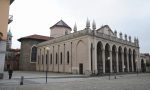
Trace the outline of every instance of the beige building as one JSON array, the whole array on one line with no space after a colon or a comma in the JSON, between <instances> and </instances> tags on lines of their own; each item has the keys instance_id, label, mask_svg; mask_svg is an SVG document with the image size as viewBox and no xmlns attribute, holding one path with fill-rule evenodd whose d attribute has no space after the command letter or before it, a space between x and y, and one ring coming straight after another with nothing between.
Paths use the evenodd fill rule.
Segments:
<instances>
[{"instance_id":1,"label":"beige building","mask_svg":"<svg viewBox=\"0 0 150 90\"><path fill-rule=\"evenodd\" d=\"M72 30L64 21L60 20L60 21L50 28L51 34L50 32L50 37L54 37L55 38L38 44L37 45L37 55L36 70L39 71L46 71L46 70L54 72L77 73L75 74L85 74L89 75L94 74L103 74L111 72L111 73L118 72L116 73L125 72L134 72L139 68L141 67L138 66L139 60L139 42L137 38L135 38L133 42L130 35L129 37L125 34L124 36L121 32L117 37L117 31L113 32L109 26L105 25L98 29L96 29L96 25L93 21L92 28L91 30L90 26L90 22L88 19L86 23L86 28L82 30L77 30L77 26L75 24L73 31Z\"/></svg>"},{"instance_id":2,"label":"beige building","mask_svg":"<svg viewBox=\"0 0 150 90\"><path fill-rule=\"evenodd\" d=\"M9 10L10 6L13 2L15 0L0 0L0 32L2 33L0 43L0 78L4 77L3 76L4 65L5 57L6 47L7 33L7 29L9 22L10 24L12 20L12 16L9 15Z\"/></svg>"}]
</instances>

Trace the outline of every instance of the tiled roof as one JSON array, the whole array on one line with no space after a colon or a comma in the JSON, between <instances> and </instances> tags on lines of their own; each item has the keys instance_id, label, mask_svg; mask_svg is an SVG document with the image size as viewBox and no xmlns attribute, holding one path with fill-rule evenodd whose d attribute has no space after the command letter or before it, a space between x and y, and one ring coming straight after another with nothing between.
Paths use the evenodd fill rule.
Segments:
<instances>
[{"instance_id":1,"label":"tiled roof","mask_svg":"<svg viewBox=\"0 0 150 90\"><path fill-rule=\"evenodd\" d=\"M60 20L60 21L56 23L56 24L49 28L51 29L58 26L59 27L65 27L71 29L71 27L70 27L62 20Z\"/></svg>"},{"instance_id":2,"label":"tiled roof","mask_svg":"<svg viewBox=\"0 0 150 90\"><path fill-rule=\"evenodd\" d=\"M35 35L31 35L29 36L23 37L17 40L19 41L27 39L31 39L38 40L46 41L54 38L52 37L51 37L39 35L33 34Z\"/></svg>"}]
</instances>

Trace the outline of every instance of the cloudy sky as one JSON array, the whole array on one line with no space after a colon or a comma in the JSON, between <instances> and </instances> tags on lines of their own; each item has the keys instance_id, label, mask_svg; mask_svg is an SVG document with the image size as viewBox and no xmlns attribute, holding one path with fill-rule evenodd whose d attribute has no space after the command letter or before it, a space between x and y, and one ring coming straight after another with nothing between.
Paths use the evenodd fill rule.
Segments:
<instances>
[{"instance_id":1,"label":"cloudy sky","mask_svg":"<svg viewBox=\"0 0 150 90\"><path fill-rule=\"evenodd\" d=\"M13 36L13 43L12 47L15 48L20 48L20 42L17 41L18 38L34 34L44 35L49 36L50 32L49 27L53 25L61 19L65 21L72 29L75 23L76 22L78 30L84 29L87 18L92 22L94 19L98 28L105 24L109 25L112 30L118 30L116 31L121 32L124 34L131 35L133 40L134 37L138 37L140 42L140 51L143 52L148 52L149 54L150 48L150 17L150 0L15 0L13 4L10 7L10 14L14 15L14 20L9 26L12 32Z\"/></svg>"}]
</instances>

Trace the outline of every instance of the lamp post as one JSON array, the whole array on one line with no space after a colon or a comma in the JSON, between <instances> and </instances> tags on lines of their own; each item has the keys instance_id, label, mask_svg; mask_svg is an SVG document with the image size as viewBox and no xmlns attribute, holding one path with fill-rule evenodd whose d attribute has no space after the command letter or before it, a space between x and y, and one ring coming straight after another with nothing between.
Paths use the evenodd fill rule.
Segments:
<instances>
[{"instance_id":1,"label":"lamp post","mask_svg":"<svg viewBox=\"0 0 150 90\"><path fill-rule=\"evenodd\" d=\"M47 67L48 63L48 56L49 52L48 54L49 48L50 47L46 47L47 54L46 55L46 73L45 71L46 75L46 83L47 85L47 81L48 69L48 65Z\"/></svg>"},{"instance_id":2,"label":"lamp post","mask_svg":"<svg viewBox=\"0 0 150 90\"><path fill-rule=\"evenodd\" d=\"M110 79L110 57L108 57L109 67L109 81Z\"/></svg>"}]
</instances>

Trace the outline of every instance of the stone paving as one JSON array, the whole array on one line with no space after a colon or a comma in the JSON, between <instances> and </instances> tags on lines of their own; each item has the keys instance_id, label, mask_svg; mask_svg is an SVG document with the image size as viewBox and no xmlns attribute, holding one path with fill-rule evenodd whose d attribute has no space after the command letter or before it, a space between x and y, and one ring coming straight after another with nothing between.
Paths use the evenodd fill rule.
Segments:
<instances>
[{"instance_id":1,"label":"stone paving","mask_svg":"<svg viewBox=\"0 0 150 90\"><path fill-rule=\"evenodd\" d=\"M137 77L137 74L131 74L121 75L117 75L117 79L114 79L114 76L111 76L110 81L108 76L98 77L70 77L70 74L60 74L62 75L56 74L49 74L48 82L49 83L45 84L45 79L46 78L42 77L42 73L40 74L36 73L32 73L31 78L29 78L25 79L25 84L20 86L18 83L19 82L19 78L16 77L11 80L6 79L2 80L0 80L0 90L150 90L150 73L140 74ZM56 78L59 76L69 76L68 78L66 77ZM50 78L53 76L58 76L55 78ZM30 74L26 74L26 76L30 76ZM36 77L35 79L32 75L36 76ZM38 75L39 77L41 75L41 77L39 78L37 78ZM36 75L33 74L37 74L37 76ZM17 77L17 74L16 75ZM14 82L16 83L13 83Z\"/></svg>"}]
</instances>

